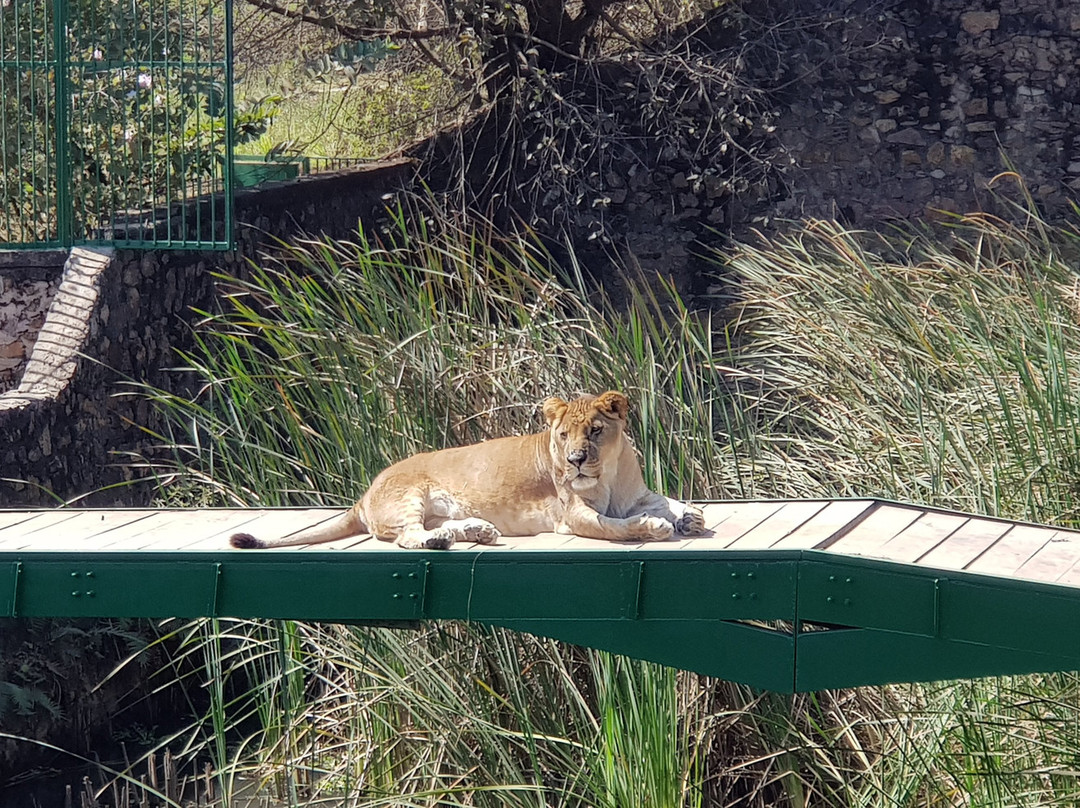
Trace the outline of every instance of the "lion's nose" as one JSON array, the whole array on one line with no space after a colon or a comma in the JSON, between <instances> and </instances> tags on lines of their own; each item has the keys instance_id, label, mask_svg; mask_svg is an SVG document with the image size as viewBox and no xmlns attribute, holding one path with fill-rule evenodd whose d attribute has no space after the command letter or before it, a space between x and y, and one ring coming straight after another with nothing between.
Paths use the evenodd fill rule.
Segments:
<instances>
[{"instance_id":1,"label":"lion's nose","mask_svg":"<svg viewBox=\"0 0 1080 808\"><path fill-rule=\"evenodd\" d=\"M568 462L578 467L583 463L586 458L587 454L584 449L578 449L568 453L567 458Z\"/></svg>"}]
</instances>

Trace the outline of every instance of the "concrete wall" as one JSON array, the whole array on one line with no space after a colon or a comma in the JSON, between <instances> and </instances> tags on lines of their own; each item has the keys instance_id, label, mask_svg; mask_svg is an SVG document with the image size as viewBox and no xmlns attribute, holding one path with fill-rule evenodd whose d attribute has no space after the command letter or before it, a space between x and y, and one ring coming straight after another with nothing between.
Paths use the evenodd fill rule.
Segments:
<instances>
[{"instance_id":1,"label":"concrete wall","mask_svg":"<svg viewBox=\"0 0 1080 808\"><path fill-rule=\"evenodd\" d=\"M155 430L161 426L151 406L125 382L132 380L183 393L187 378L168 369L176 365L176 350L190 347L194 309L211 309L215 304L214 270L242 274L248 258L257 259L271 232L279 239L302 233L348 237L360 222L382 212L382 198L412 180L412 164L401 160L327 176L317 175L238 195L239 249L231 253L174 253L74 249L17 387L0 395L0 497L0 507L54 503L86 495L83 504L136 504L152 493L144 472L129 465L134 455L151 450L158 440L139 427Z\"/></svg>"}]
</instances>

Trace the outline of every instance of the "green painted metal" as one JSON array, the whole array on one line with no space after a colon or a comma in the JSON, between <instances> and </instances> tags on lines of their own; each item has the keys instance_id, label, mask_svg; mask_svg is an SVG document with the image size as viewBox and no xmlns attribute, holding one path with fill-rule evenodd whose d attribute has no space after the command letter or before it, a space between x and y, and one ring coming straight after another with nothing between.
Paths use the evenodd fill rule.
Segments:
<instances>
[{"instance_id":1,"label":"green painted metal","mask_svg":"<svg viewBox=\"0 0 1080 808\"><path fill-rule=\"evenodd\" d=\"M256 155L235 155L233 162L234 180L238 188L256 187L267 182L275 182L289 180L310 172L310 159L302 156L292 157L264 157Z\"/></svg>"},{"instance_id":2,"label":"green painted metal","mask_svg":"<svg viewBox=\"0 0 1080 808\"><path fill-rule=\"evenodd\" d=\"M233 247L232 159L234 110L232 88L232 0L137 0L120 4L107 0L20 0L0 16L0 125L3 137L0 159L0 246L7 248L69 247L78 244L101 244L138 248L224 249Z\"/></svg>"},{"instance_id":3,"label":"green painted metal","mask_svg":"<svg viewBox=\"0 0 1080 808\"><path fill-rule=\"evenodd\" d=\"M0 552L0 615L31 617L240 617L414 625L418 620L453 619L501 626L625 654L781 692L886 683L1080 668L1080 588L939 570L817 551L598 550L585 552L455 550L451 552L407 552L390 548L353 553L305 550L111 553Z\"/></svg>"}]
</instances>

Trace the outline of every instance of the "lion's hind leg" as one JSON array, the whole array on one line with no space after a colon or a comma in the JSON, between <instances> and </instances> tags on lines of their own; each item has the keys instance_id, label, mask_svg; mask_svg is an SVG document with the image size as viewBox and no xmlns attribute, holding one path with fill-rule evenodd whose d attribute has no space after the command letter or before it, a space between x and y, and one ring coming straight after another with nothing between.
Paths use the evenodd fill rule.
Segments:
<instances>
[{"instance_id":1,"label":"lion's hind leg","mask_svg":"<svg viewBox=\"0 0 1080 808\"><path fill-rule=\"evenodd\" d=\"M446 550L459 541L492 544L498 540L501 534L495 526L486 520L466 515L469 509L449 493L436 487L417 486L400 491L392 499L384 500L378 509L381 519L372 520L379 522L376 535L381 538L392 539L402 548L412 549Z\"/></svg>"},{"instance_id":2,"label":"lion's hind leg","mask_svg":"<svg viewBox=\"0 0 1080 808\"><path fill-rule=\"evenodd\" d=\"M377 491L371 490L365 498L366 511L373 534L383 540L391 540L401 547L409 549L430 549L439 550L448 549L458 537L456 532L434 524L430 530L426 524L430 517L429 497L422 487L392 485L396 480L389 480Z\"/></svg>"}]
</instances>

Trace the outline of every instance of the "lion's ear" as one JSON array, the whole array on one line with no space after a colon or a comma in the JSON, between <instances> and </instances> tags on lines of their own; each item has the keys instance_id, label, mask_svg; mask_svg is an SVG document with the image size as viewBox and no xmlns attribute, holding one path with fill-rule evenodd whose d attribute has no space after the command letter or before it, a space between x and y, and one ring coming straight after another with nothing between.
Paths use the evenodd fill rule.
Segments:
<instances>
[{"instance_id":1,"label":"lion's ear","mask_svg":"<svg viewBox=\"0 0 1080 808\"><path fill-rule=\"evenodd\" d=\"M606 391L595 399L595 405L599 411L612 418L625 421L629 410L629 402L625 395L616 391Z\"/></svg>"},{"instance_id":2,"label":"lion's ear","mask_svg":"<svg viewBox=\"0 0 1080 808\"><path fill-rule=\"evenodd\" d=\"M548 424L552 424L564 414L568 406L567 402L560 398L556 397L552 397L545 400L542 405L542 411Z\"/></svg>"}]
</instances>

